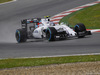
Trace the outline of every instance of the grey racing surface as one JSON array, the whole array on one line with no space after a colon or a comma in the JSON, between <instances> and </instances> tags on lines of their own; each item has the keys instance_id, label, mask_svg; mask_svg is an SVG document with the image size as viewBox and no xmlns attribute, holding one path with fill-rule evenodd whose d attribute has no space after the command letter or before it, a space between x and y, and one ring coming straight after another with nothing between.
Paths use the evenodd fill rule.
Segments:
<instances>
[{"instance_id":1,"label":"grey racing surface","mask_svg":"<svg viewBox=\"0 0 100 75\"><path fill-rule=\"evenodd\" d=\"M0 59L9 58L29 57L45 56L62 55L78 54L95 53L100 53L100 33L93 33L93 35L91 36L86 36L86 37L81 39L75 38L71 38L66 40L51 42L46 41L37 39L29 40L25 43L20 43L19 45L16 41L15 36L15 31L21 27L20 22L23 19L38 17L41 17L49 15L52 16L57 14L63 11L71 9L75 7L89 3L96 1L97 0L17 0L17 1L12 3L1 5L0 6Z\"/></svg>"}]
</instances>

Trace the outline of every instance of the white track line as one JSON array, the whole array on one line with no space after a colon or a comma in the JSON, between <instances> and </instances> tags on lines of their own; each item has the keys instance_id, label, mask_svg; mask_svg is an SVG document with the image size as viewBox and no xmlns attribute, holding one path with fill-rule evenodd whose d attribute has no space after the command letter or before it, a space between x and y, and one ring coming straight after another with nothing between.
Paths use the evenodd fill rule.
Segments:
<instances>
[{"instance_id":1,"label":"white track line","mask_svg":"<svg viewBox=\"0 0 100 75\"><path fill-rule=\"evenodd\" d=\"M0 4L1 5L7 4L10 3L17 1L18 0L12 0L12 1L1 3Z\"/></svg>"},{"instance_id":2,"label":"white track line","mask_svg":"<svg viewBox=\"0 0 100 75\"><path fill-rule=\"evenodd\" d=\"M46 56L40 56L28 57L21 57L15 59L27 58L40 58L53 57L59 57L72 56L79 56L92 55L100 55L100 53L88 53L86 54L76 54L64 55L58 55Z\"/></svg>"},{"instance_id":3,"label":"white track line","mask_svg":"<svg viewBox=\"0 0 100 75\"><path fill-rule=\"evenodd\" d=\"M60 57L73 56L79 56L92 55L100 55L100 53L89 53L85 54L76 54L64 55L58 55L46 56L40 56L28 57L23 57L13 58L15 59L19 59L32 58L41 58L54 57ZM0 58L1 61L3 58ZM4 58L7 59L9 58Z\"/></svg>"}]
</instances>

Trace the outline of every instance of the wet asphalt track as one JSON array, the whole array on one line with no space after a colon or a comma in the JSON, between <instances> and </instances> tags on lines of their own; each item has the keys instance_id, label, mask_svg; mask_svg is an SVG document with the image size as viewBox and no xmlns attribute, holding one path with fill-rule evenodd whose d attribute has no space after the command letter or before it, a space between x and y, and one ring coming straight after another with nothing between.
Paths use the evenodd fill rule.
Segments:
<instances>
[{"instance_id":1,"label":"wet asphalt track","mask_svg":"<svg viewBox=\"0 0 100 75\"><path fill-rule=\"evenodd\" d=\"M0 8L0 58L8 58L25 57L43 56L61 55L79 54L92 53L100 53L100 33L93 33L93 35L91 36L87 36L87 37L82 39L72 38L67 40L51 42L40 40L35 40L29 41L25 43L21 43L21 44L16 43L15 37L15 33L16 29L20 28L20 21L21 19L37 17L42 17L46 15L50 15L52 16L61 12L78 6L92 2L97 0L18 0L18 1L4 5L1 5Z\"/></svg>"}]
</instances>

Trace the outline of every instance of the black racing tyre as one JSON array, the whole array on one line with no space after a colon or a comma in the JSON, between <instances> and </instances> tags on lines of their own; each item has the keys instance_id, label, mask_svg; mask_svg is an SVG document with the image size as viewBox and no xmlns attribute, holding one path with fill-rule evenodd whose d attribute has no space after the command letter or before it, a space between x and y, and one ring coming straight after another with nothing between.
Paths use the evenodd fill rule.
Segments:
<instances>
[{"instance_id":1,"label":"black racing tyre","mask_svg":"<svg viewBox=\"0 0 100 75\"><path fill-rule=\"evenodd\" d=\"M56 29L53 27L48 27L46 31L46 39L49 41L55 41L56 37L55 39L55 36L57 33Z\"/></svg>"},{"instance_id":2,"label":"black racing tyre","mask_svg":"<svg viewBox=\"0 0 100 75\"><path fill-rule=\"evenodd\" d=\"M80 23L76 24L74 29L77 34L78 38L82 38L85 37L86 28L84 24L83 23ZM82 34L82 32L83 32L83 33ZM81 34L80 35L80 33L81 33Z\"/></svg>"},{"instance_id":3,"label":"black racing tyre","mask_svg":"<svg viewBox=\"0 0 100 75\"><path fill-rule=\"evenodd\" d=\"M84 24L82 23L78 23L77 25L76 23L74 30L75 28L75 32L79 32L86 31L86 28Z\"/></svg>"},{"instance_id":4,"label":"black racing tyre","mask_svg":"<svg viewBox=\"0 0 100 75\"><path fill-rule=\"evenodd\" d=\"M27 38L27 33L25 29L17 29L15 35L16 39L18 43L25 42L26 42Z\"/></svg>"}]
</instances>

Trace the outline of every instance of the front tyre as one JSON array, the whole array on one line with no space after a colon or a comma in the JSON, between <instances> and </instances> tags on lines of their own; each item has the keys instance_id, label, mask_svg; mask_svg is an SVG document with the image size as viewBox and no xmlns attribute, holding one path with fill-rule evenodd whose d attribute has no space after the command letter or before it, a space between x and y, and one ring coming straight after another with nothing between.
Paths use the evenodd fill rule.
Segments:
<instances>
[{"instance_id":1,"label":"front tyre","mask_svg":"<svg viewBox=\"0 0 100 75\"><path fill-rule=\"evenodd\" d=\"M77 24L77 26L76 24L74 29L77 34L78 39L79 38L81 38L85 37L86 33L86 28L84 24L80 23Z\"/></svg>"},{"instance_id":2,"label":"front tyre","mask_svg":"<svg viewBox=\"0 0 100 75\"><path fill-rule=\"evenodd\" d=\"M55 41L56 37L55 36L57 33L56 29L53 27L48 27L46 31L46 39L49 41Z\"/></svg>"},{"instance_id":3,"label":"front tyre","mask_svg":"<svg viewBox=\"0 0 100 75\"><path fill-rule=\"evenodd\" d=\"M26 42L27 38L27 33L25 29L17 29L15 35L16 39L18 43L25 42Z\"/></svg>"}]
</instances>

